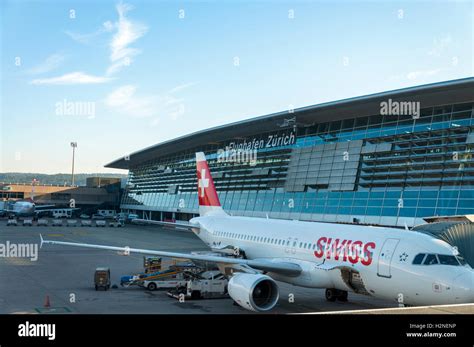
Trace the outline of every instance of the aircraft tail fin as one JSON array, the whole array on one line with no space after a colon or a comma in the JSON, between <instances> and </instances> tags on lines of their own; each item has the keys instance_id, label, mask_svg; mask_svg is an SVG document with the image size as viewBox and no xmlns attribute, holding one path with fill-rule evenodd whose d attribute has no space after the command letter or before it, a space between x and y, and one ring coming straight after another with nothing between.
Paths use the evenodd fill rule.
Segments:
<instances>
[{"instance_id":1,"label":"aircraft tail fin","mask_svg":"<svg viewBox=\"0 0 474 347\"><path fill-rule=\"evenodd\" d=\"M210 172L208 164L204 153L199 151L196 155L196 163L198 184L198 188L199 210L201 216L210 215L210 214L217 215L227 215L227 213L223 210L217 194L212 176Z\"/></svg>"}]
</instances>

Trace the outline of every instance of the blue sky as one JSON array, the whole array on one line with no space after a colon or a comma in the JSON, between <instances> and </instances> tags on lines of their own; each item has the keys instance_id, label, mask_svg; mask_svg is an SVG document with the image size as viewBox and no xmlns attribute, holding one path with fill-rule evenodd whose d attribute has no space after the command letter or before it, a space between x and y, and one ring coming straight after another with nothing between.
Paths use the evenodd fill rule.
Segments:
<instances>
[{"instance_id":1,"label":"blue sky","mask_svg":"<svg viewBox=\"0 0 474 347\"><path fill-rule=\"evenodd\" d=\"M7 1L1 2L1 153L0 171L56 173L70 171L71 154L70 141L77 141L76 172L125 172L121 170L104 169L103 165L136 150L182 135L210 127L282 110L404 87L473 76L473 2L365 1L258 1L161 2L157 1ZM67 102L75 106L71 114L61 109ZM88 113L79 107L93 107Z\"/></svg>"}]
</instances>

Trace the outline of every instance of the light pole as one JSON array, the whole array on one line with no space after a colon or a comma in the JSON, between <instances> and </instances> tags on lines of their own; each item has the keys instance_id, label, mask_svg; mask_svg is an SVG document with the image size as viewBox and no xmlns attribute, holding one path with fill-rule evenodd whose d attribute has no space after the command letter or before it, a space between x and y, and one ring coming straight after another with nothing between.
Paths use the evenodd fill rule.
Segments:
<instances>
[{"instance_id":1,"label":"light pole","mask_svg":"<svg viewBox=\"0 0 474 347\"><path fill-rule=\"evenodd\" d=\"M34 188L36 183L38 182L36 178L35 177L32 181L32 187L31 196L31 200L34 202L35 189Z\"/></svg>"},{"instance_id":2,"label":"light pole","mask_svg":"<svg viewBox=\"0 0 474 347\"><path fill-rule=\"evenodd\" d=\"M77 146L77 142L71 142L70 145L72 148L72 177L72 181L71 185L74 186L74 163L75 153L75 149Z\"/></svg>"}]
</instances>

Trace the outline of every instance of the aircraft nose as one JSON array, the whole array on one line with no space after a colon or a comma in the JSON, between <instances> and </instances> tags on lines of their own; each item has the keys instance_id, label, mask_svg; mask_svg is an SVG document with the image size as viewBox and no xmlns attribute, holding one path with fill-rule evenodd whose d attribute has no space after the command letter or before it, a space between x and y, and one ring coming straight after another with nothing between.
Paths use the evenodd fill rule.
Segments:
<instances>
[{"instance_id":1,"label":"aircraft nose","mask_svg":"<svg viewBox=\"0 0 474 347\"><path fill-rule=\"evenodd\" d=\"M454 283L457 298L456 300L461 303L474 303L474 272L471 271L463 273L455 278Z\"/></svg>"}]
</instances>

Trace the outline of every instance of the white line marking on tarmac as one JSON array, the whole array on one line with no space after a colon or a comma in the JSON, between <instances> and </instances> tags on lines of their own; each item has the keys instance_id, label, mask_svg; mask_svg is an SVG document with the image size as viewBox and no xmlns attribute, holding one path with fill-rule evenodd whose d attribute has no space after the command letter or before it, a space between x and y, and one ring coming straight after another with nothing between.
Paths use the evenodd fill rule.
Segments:
<instances>
[{"instance_id":1,"label":"white line marking on tarmac","mask_svg":"<svg viewBox=\"0 0 474 347\"><path fill-rule=\"evenodd\" d=\"M472 307L474 311L474 303L470 304L461 304L441 305L421 306L411 307L407 307L399 308L401 307L391 308L369 309L354 310L338 311L311 312L303 313L302 314L339 314L362 313L376 313L382 311L405 311L409 310L432 309L450 308L461 307Z\"/></svg>"}]
</instances>

